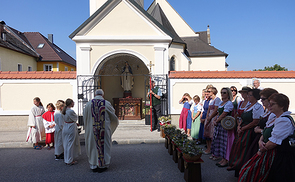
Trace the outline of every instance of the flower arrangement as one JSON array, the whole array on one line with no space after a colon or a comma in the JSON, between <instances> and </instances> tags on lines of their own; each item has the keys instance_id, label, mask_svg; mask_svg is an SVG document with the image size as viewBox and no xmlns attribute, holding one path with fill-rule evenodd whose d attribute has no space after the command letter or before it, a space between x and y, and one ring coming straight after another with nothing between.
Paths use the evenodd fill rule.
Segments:
<instances>
[{"instance_id":1,"label":"flower arrangement","mask_svg":"<svg viewBox=\"0 0 295 182\"><path fill-rule=\"evenodd\" d=\"M182 150L183 154L187 154L190 157L198 156L198 158L200 158L202 154L202 149L195 144L197 143L193 140L187 140L185 144L183 145Z\"/></svg>"},{"instance_id":2,"label":"flower arrangement","mask_svg":"<svg viewBox=\"0 0 295 182\"><path fill-rule=\"evenodd\" d=\"M160 125L171 124L171 116L162 116L157 119L160 121Z\"/></svg>"}]
</instances>

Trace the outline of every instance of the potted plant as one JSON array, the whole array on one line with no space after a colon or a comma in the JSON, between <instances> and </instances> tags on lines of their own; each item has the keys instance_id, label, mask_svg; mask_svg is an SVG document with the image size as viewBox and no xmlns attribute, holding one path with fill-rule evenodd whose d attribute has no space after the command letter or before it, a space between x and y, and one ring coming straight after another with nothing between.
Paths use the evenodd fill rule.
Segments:
<instances>
[{"instance_id":1,"label":"potted plant","mask_svg":"<svg viewBox=\"0 0 295 182\"><path fill-rule=\"evenodd\" d=\"M162 116L158 118L160 126L160 136L163 138L165 138L165 135L164 130L162 126L166 126L171 124L171 117L169 116Z\"/></svg>"},{"instance_id":2,"label":"potted plant","mask_svg":"<svg viewBox=\"0 0 295 182\"><path fill-rule=\"evenodd\" d=\"M190 161L195 161L199 160L199 159L202 155L202 149L196 145L196 142L192 140L189 140L183 145L182 150L182 151L184 158Z\"/></svg>"}]
</instances>

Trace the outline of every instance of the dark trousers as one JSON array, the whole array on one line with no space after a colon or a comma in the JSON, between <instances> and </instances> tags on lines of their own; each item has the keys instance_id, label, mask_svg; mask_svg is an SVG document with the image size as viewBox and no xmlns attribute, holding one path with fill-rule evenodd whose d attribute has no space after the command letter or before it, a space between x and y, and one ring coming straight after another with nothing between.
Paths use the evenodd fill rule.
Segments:
<instances>
[{"instance_id":1,"label":"dark trousers","mask_svg":"<svg viewBox=\"0 0 295 182\"><path fill-rule=\"evenodd\" d=\"M157 105L152 107L152 111L153 123L152 130L160 129L160 127L158 119L161 115L161 104Z\"/></svg>"}]
</instances>

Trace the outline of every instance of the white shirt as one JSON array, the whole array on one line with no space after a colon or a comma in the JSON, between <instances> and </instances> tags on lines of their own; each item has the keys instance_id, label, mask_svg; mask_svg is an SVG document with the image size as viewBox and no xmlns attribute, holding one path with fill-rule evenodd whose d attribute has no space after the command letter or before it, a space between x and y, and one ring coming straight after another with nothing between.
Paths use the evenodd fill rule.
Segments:
<instances>
[{"instance_id":1,"label":"white shirt","mask_svg":"<svg viewBox=\"0 0 295 182\"><path fill-rule=\"evenodd\" d=\"M221 101L218 107L219 108L225 107L224 108L223 112L231 112L232 111L234 107L232 101L228 101L222 106L223 101Z\"/></svg>"},{"instance_id":2,"label":"white shirt","mask_svg":"<svg viewBox=\"0 0 295 182\"><path fill-rule=\"evenodd\" d=\"M291 121L288 117L282 117L285 116L289 115L292 113L289 111L285 111L280 117L276 118L275 117L273 132L272 130L271 136L268 140L278 145L281 145L283 140L287 138L288 136L292 135L295 129Z\"/></svg>"},{"instance_id":3,"label":"white shirt","mask_svg":"<svg viewBox=\"0 0 295 182\"><path fill-rule=\"evenodd\" d=\"M264 114L264 109L262 105L257 102L253 105L253 106L245 110L244 112L247 112L253 110L252 113L252 118L255 119L260 119L260 116Z\"/></svg>"}]
</instances>

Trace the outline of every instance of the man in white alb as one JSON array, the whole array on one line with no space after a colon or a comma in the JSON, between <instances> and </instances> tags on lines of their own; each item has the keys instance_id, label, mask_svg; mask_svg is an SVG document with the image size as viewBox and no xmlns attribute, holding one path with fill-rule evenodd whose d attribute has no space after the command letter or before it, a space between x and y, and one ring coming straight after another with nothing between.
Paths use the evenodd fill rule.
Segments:
<instances>
[{"instance_id":1,"label":"man in white alb","mask_svg":"<svg viewBox=\"0 0 295 182\"><path fill-rule=\"evenodd\" d=\"M112 135L116 129L119 123L116 114L115 116L115 111L110 102L103 98L104 94L103 89L99 89L95 91L95 98L89 101L86 105L83 111L83 115L85 132L85 145L89 163L91 168L93 172L98 172L100 173L108 169L110 162L111 157Z\"/></svg>"}]
</instances>

